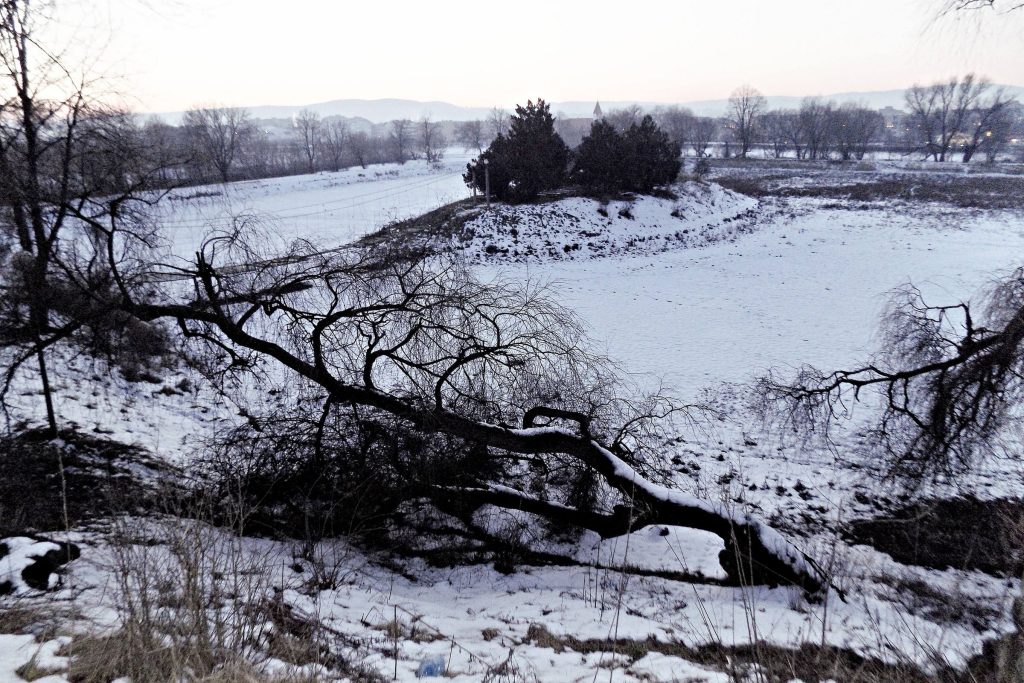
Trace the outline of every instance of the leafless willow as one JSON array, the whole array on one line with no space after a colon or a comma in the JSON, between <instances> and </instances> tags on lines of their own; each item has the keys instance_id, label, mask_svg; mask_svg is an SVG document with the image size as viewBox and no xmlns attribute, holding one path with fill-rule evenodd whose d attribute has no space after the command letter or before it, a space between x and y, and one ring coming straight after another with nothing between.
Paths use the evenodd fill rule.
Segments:
<instances>
[{"instance_id":1,"label":"leafless willow","mask_svg":"<svg viewBox=\"0 0 1024 683\"><path fill-rule=\"evenodd\" d=\"M883 323L883 354L864 366L827 372L807 367L792 378L767 377L760 387L771 408L802 426L825 428L836 418L848 416L852 404L867 398L866 393L876 389L881 400L881 411L874 433L885 454L884 470L914 487L938 479L952 480L977 466L981 459L996 452L1006 429L1013 424L1024 401L1024 271L1020 270L998 282L982 306L962 302L951 305L929 305L915 287L899 290Z\"/></svg>"},{"instance_id":2,"label":"leafless willow","mask_svg":"<svg viewBox=\"0 0 1024 683\"><path fill-rule=\"evenodd\" d=\"M420 434L418 454L434 435L448 439L439 456L459 465L440 469L448 474L424 480L392 462L397 491L444 506L454 500L474 507L485 504L526 511L565 525L589 529L610 537L650 524L679 525L709 530L724 539L723 565L732 576L772 583L794 583L815 592L826 584L815 564L762 522L721 504L697 499L670 489L661 469L663 440L697 409L660 396L631 398L607 362L587 352L578 320L534 285L503 282L480 283L456 263L379 252L345 251L325 254L308 245L295 244L290 252L274 259L254 246L265 243L242 232L216 236L204 243L193 266L179 271L189 284L188 295L142 297L114 264L111 269L122 288L105 303L144 323L172 322L184 336L220 355L227 366L247 371L268 360L319 402L325 425L333 414L376 416L407 432ZM580 475L592 478L594 496L577 497ZM124 239L113 231L106 235L112 244Z\"/></svg>"}]
</instances>

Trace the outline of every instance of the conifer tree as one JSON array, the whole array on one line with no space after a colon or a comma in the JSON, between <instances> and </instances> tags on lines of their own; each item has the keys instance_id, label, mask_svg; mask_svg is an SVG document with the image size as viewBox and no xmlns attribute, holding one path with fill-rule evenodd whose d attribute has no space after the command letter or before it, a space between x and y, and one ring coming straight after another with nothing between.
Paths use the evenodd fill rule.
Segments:
<instances>
[{"instance_id":1,"label":"conifer tree","mask_svg":"<svg viewBox=\"0 0 1024 683\"><path fill-rule=\"evenodd\" d=\"M563 140L554 130L554 119L546 102L539 98L536 103L529 101L526 106L517 106L507 135L499 135L480 158L468 164L464 180L470 185L475 184L481 190L485 188L484 160L488 162L491 192L498 199L515 203L533 200L540 192L561 187L566 183L570 152Z\"/></svg>"},{"instance_id":2,"label":"conifer tree","mask_svg":"<svg viewBox=\"0 0 1024 683\"><path fill-rule=\"evenodd\" d=\"M671 142L667 134L656 125L652 117L648 115L643 118L640 124L633 124L623 135L626 163L626 189L642 193L650 193L655 187L670 184L677 177L681 167L680 157L681 151L678 145Z\"/></svg>"},{"instance_id":3,"label":"conifer tree","mask_svg":"<svg viewBox=\"0 0 1024 683\"><path fill-rule=\"evenodd\" d=\"M598 120L593 123L590 133L585 137L576 151L576 160L572 178L589 194L601 195L620 190L625 187L627 180L626 148L624 139L611 124L603 120Z\"/></svg>"}]
</instances>

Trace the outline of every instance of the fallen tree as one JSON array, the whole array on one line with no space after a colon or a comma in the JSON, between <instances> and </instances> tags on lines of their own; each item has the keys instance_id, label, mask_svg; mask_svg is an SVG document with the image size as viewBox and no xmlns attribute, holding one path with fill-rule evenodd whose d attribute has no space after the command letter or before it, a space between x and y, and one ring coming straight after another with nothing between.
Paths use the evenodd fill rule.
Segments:
<instances>
[{"instance_id":1,"label":"fallen tree","mask_svg":"<svg viewBox=\"0 0 1024 683\"><path fill-rule=\"evenodd\" d=\"M152 274L121 275L114 264L114 279L121 287L116 305L142 321L174 321L185 337L218 352L225 367L250 372L258 365L280 369L319 402L322 412L312 452L319 455L323 427L333 413L380 415L415 433L452 437L460 444L457 465L442 475L419 477L406 466L393 467L393 476L415 481L408 493L445 505L493 506L532 513L561 525L590 529L607 538L653 524L684 526L716 533L726 544L719 560L735 583L794 584L813 594L827 588L827 579L815 563L772 528L743 512L673 490L657 464L666 461L659 449L672 424L692 409L659 396L625 399L609 364L585 351L582 329L572 314L530 284L478 282L455 263L377 251L319 252L310 245L295 244L282 258L270 258L252 247L260 241L233 233L210 238L196 255L195 264L177 271L187 287L174 287L179 295L139 298L137 281ZM585 478L593 482L590 496L573 496L573 487Z\"/></svg>"}]
</instances>

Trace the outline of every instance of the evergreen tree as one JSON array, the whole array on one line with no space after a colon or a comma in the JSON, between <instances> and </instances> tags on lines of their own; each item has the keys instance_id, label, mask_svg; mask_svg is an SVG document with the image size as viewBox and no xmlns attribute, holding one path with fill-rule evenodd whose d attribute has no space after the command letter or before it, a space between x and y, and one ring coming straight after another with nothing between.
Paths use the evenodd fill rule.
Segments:
<instances>
[{"instance_id":1,"label":"evergreen tree","mask_svg":"<svg viewBox=\"0 0 1024 683\"><path fill-rule=\"evenodd\" d=\"M604 120L598 120L593 123L589 134L582 141L576 152L573 180L581 185L588 194L604 194L621 190L627 185L627 151L624 139L611 124Z\"/></svg>"},{"instance_id":2,"label":"evergreen tree","mask_svg":"<svg viewBox=\"0 0 1024 683\"><path fill-rule=\"evenodd\" d=\"M655 123L650 115L644 117L640 124L633 124L623 135L625 150L626 167L625 171L626 183L625 189L643 193L650 193L655 187L670 184L677 177L681 167L680 157L681 151L678 145L671 142L668 136Z\"/></svg>"},{"instance_id":3,"label":"evergreen tree","mask_svg":"<svg viewBox=\"0 0 1024 683\"><path fill-rule=\"evenodd\" d=\"M529 100L525 107L517 105L515 115L511 117L510 128L507 136L499 135L480 158L468 164L464 178L467 184L476 184L479 189L485 189L484 159L489 162L491 194L497 198L515 203L532 200L540 192L565 186L567 178L567 168L570 154L567 146L554 129L554 119L547 105L541 98L535 103Z\"/></svg>"}]
</instances>

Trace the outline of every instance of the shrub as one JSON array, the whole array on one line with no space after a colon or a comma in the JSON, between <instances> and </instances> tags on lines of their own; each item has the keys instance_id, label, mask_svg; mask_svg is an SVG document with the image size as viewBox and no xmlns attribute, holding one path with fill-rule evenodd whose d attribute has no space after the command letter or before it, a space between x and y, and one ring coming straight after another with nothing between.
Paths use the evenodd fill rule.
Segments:
<instances>
[{"instance_id":1,"label":"shrub","mask_svg":"<svg viewBox=\"0 0 1024 683\"><path fill-rule=\"evenodd\" d=\"M711 167L709 159L703 156L698 158L693 167L693 175L696 180L702 180L710 173Z\"/></svg>"}]
</instances>

